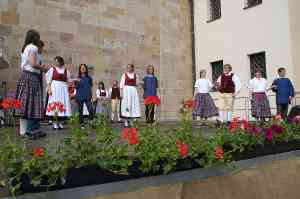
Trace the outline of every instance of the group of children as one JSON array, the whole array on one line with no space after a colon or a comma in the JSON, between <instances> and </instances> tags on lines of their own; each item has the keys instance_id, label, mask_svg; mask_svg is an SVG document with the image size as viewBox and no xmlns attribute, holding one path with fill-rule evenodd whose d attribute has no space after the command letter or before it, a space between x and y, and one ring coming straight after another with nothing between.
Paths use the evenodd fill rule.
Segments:
<instances>
[{"instance_id":1,"label":"group of children","mask_svg":"<svg viewBox=\"0 0 300 199\"><path fill-rule=\"evenodd\" d=\"M200 118L205 119L215 116L218 116L218 122L230 122L232 119L232 113L235 96L240 92L242 86L239 77L232 72L232 65L226 64L223 68L223 72L214 85L210 80L206 79L206 70L200 70L200 79L197 80L195 84L195 91L194 95L195 103L195 107L193 111L193 115ZM287 117L288 107L294 97L294 88L291 80L285 77L286 72L284 68L278 68L278 76L269 87L266 79L262 77L262 74L260 70L255 71L255 77L249 81L247 88L249 89L251 102L251 111L252 115L257 121L264 122L266 118L271 118L271 113L269 101L267 95L267 90L273 90L276 94L277 114L285 118ZM214 86L220 93L220 98L219 96L220 104L218 109L209 93Z\"/></svg>"}]
</instances>

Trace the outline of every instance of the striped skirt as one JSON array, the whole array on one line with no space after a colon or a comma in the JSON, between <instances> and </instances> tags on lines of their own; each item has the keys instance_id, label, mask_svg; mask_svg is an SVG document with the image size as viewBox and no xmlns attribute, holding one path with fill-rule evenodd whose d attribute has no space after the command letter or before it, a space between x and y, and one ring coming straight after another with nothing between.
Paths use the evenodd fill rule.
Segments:
<instances>
[{"instance_id":1,"label":"striped skirt","mask_svg":"<svg viewBox=\"0 0 300 199\"><path fill-rule=\"evenodd\" d=\"M193 115L195 116L199 116L202 118L207 118L215 116L218 116L218 109L215 104L210 94L208 93L198 93L195 98L195 106L193 111Z\"/></svg>"},{"instance_id":2,"label":"striped skirt","mask_svg":"<svg viewBox=\"0 0 300 199\"><path fill-rule=\"evenodd\" d=\"M252 116L256 118L266 118L271 117L271 114L269 101L266 94L264 93L253 93L252 95L251 106Z\"/></svg>"},{"instance_id":3,"label":"striped skirt","mask_svg":"<svg viewBox=\"0 0 300 199\"><path fill-rule=\"evenodd\" d=\"M15 110L15 116L20 117L26 119L33 119L38 120L43 119L44 114L43 97L41 78L40 74L30 72L26 71L23 71L19 80L18 79L16 94L16 99L21 101L21 108L17 110Z\"/></svg>"}]
</instances>

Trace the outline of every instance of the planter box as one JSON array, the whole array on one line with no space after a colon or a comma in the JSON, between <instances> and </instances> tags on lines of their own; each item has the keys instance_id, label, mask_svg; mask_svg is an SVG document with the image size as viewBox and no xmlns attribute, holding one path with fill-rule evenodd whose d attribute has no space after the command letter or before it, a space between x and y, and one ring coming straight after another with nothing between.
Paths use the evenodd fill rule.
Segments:
<instances>
[{"instance_id":1,"label":"planter box","mask_svg":"<svg viewBox=\"0 0 300 199\"><path fill-rule=\"evenodd\" d=\"M163 170L161 168L158 172L152 173L148 173L146 174L139 170L140 163L137 159L133 164L128 170L129 175L120 175L101 168L97 166L88 166L80 168L71 168L68 172L64 184L58 184L47 189L44 187L35 187L31 185L28 176L23 176L22 179L21 191L24 193L33 193L49 191L74 188L79 187L93 185L103 184L120 181L145 177L161 175L163 174ZM250 151L245 151L241 153L237 153L237 152L233 154L233 159L238 161L272 154L277 154L291 151L300 150L300 141L292 141L287 143L271 144L267 144L263 146L259 146L254 149ZM175 172L194 169L203 167L195 161L191 159L185 159L177 161L177 166ZM48 179L44 179L44 183L45 185ZM163 166L163 160L159 163Z\"/></svg>"}]
</instances>

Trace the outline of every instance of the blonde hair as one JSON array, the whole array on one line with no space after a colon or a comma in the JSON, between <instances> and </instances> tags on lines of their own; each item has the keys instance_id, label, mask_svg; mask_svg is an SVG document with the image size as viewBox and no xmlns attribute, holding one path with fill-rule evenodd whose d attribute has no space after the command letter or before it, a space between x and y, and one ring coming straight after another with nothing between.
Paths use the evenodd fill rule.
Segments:
<instances>
[{"instance_id":1,"label":"blonde hair","mask_svg":"<svg viewBox=\"0 0 300 199\"><path fill-rule=\"evenodd\" d=\"M155 69L153 65L148 65L147 68L147 73L148 75L151 68L153 71L153 76L155 72Z\"/></svg>"}]
</instances>

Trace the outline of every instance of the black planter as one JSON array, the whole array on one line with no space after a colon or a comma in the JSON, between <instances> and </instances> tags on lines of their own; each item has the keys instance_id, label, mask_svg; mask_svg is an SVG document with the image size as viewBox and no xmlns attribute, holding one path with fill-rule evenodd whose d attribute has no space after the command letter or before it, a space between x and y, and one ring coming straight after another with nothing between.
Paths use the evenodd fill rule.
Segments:
<instances>
[{"instance_id":1,"label":"black planter","mask_svg":"<svg viewBox=\"0 0 300 199\"><path fill-rule=\"evenodd\" d=\"M240 160L250 159L252 158L269 155L276 154L293 151L296 150L300 150L300 140L294 140L289 142L285 142L274 144L270 143L266 143L263 145L259 145L253 148L253 150L241 152L236 152L232 154L233 159L237 161Z\"/></svg>"},{"instance_id":2,"label":"black planter","mask_svg":"<svg viewBox=\"0 0 300 199\"><path fill-rule=\"evenodd\" d=\"M79 168L72 168L68 170L64 185L59 182L57 185L47 188L42 186L40 187L35 187L30 184L30 180L28 176L24 175L21 178L21 191L24 193L32 193L41 192L64 189L79 187L84 186L102 184L125 180L143 177L159 175L163 175L163 167L166 162L164 160L160 160L158 163L160 166L157 172L144 173L138 168L142 165L140 160L134 160L132 165L128 169L129 175L120 175L101 168L98 166L87 166ZM241 160L253 158L266 155L275 154L297 150L300 150L300 141L294 141L289 142L274 144L266 143L265 145L261 146L254 147L254 149L249 151L245 151L241 153L237 152L232 154L234 160ZM186 159L181 159L176 162L175 172L180 171L193 169L202 167L194 159L190 158L184 158ZM42 179L42 185L47 185L48 181L46 177ZM225 151L231 150L230 146L222 146ZM200 154L196 159L201 159L204 154Z\"/></svg>"}]
</instances>

